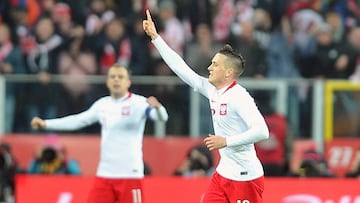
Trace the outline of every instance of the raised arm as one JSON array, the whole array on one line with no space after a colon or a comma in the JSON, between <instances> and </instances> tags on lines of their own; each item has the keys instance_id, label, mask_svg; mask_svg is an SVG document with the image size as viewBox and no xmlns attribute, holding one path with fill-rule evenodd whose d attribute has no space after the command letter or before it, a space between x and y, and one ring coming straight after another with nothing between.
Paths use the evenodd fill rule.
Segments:
<instances>
[{"instance_id":1,"label":"raised arm","mask_svg":"<svg viewBox=\"0 0 360 203\"><path fill-rule=\"evenodd\" d=\"M143 21L143 28L145 32L152 40L152 42L159 52L161 56L171 70L185 82L196 90L200 91L200 92L206 96L206 90L210 84L208 82L206 78L202 77L193 71L179 55L175 51L170 48L157 32L155 25L153 21L149 10L146 10L147 19Z\"/></svg>"}]
</instances>

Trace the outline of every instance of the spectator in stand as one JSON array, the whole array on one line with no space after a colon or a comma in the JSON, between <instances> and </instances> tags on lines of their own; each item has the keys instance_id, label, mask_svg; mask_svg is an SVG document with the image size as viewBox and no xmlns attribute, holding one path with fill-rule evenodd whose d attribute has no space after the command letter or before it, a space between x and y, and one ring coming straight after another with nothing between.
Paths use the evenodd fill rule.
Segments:
<instances>
[{"instance_id":1,"label":"spectator in stand","mask_svg":"<svg viewBox=\"0 0 360 203\"><path fill-rule=\"evenodd\" d=\"M108 70L112 64L117 63L123 66L128 67L130 63L132 53L131 52L131 44L130 39L127 33L124 19L114 18L107 23L104 28L104 36L101 40L98 48L100 60L100 70L101 74L106 74Z\"/></svg>"},{"instance_id":2,"label":"spectator in stand","mask_svg":"<svg viewBox=\"0 0 360 203\"><path fill-rule=\"evenodd\" d=\"M187 1L179 0L175 0L176 4L177 12L176 10L177 15L184 25L186 31L185 35L187 40L192 40L193 35L194 33L195 36L198 25L203 24L207 24L208 26L212 25L212 20L213 12L215 8L214 5L217 1L207 0ZM153 8L150 9L154 10Z\"/></svg>"},{"instance_id":3,"label":"spectator in stand","mask_svg":"<svg viewBox=\"0 0 360 203\"><path fill-rule=\"evenodd\" d=\"M297 66L294 61L294 41L292 40L293 34L289 20L290 19L286 16L284 14L279 25L274 26L270 38L268 48L266 51L266 66L268 67L266 75L266 78L299 78L301 77Z\"/></svg>"},{"instance_id":4,"label":"spectator in stand","mask_svg":"<svg viewBox=\"0 0 360 203\"><path fill-rule=\"evenodd\" d=\"M15 45L11 39L11 33L10 29L7 24L3 23L0 26L0 75L11 75L16 74L25 73L25 69L21 52L18 46ZM19 87L12 83L8 83L6 86L5 99L5 106L6 104L5 112L5 116L6 120L5 125L5 132L13 132L13 126L17 101L19 94Z\"/></svg>"},{"instance_id":5,"label":"spectator in stand","mask_svg":"<svg viewBox=\"0 0 360 203\"><path fill-rule=\"evenodd\" d=\"M3 202L9 203L14 202L15 186L15 178L16 174L23 173L25 173L25 170L20 167L17 162L16 158L12 155L11 150L11 146L7 143L0 143L0 201Z\"/></svg>"},{"instance_id":6,"label":"spectator in stand","mask_svg":"<svg viewBox=\"0 0 360 203\"><path fill-rule=\"evenodd\" d=\"M345 30L350 29L355 26L359 24L360 16L359 2L355 0L342 0L338 1L322 1L323 10L327 9L328 10L333 10L337 12L340 16L345 26Z\"/></svg>"},{"instance_id":7,"label":"spectator in stand","mask_svg":"<svg viewBox=\"0 0 360 203\"><path fill-rule=\"evenodd\" d=\"M51 75L57 73L57 65L58 55L62 45L62 39L59 35L55 33L55 28L52 19L48 17L45 17L40 19L36 25L35 30L34 37L36 37L36 43L27 56L27 62L28 72L31 74L36 74L38 77L38 82L30 85L28 91L28 96L29 100L28 113L29 119L37 115L47 118L56 116L56 107L55 103L57 100L57 96L52 92L56 91L56 85L51 82L52 78Z\"/></svg>"},{"instance_id":8,"label":"spectator in stand","mask_svg":"<svg viewBox=\"0 0 360 203\"><path fill-rule=\"evenodd\" d=\"M355 156L352 162L348 171L346 172L345 177L352 178L360 178L360 146L355 152Z\"/></svg>"},{"instance_id":9,"label":"spectator in stand","mask_svg":"<svg viewBox=\"0 0 360 203\"><path fill-rule=\"evenodd\" d=\"M65 146L62 145L56 135L48 135L45 139L45 144L40 150L35 152L35 157L30 163L28 169L28 173L33 174L44 174L49 175L62 174L81 175L81 169L79 164L77 160L71 158L67 155Z\"/></svg>"},{"instance_id":10,"label":"spectator in stand","mask_svg":"<svg viewBox=\"0 0 360 203\"><path fill-rule=\"evenodd\" d=\"M271 20L269 12L263 9L258 8L254 10L254 14L251 20L254 30L254 36L255 40L259 43L259 46L263 49L267 50L269 47L270 40L272 32L271 28L272 28Z\"/></svg>"},{"instance_id":11,"label":"spectator in stand","mask_svg":"<svg viewBox=\"0 0 360 203\"><path fill-rule=\"evenodd\" d=\"M144 4L150 1L138 0L125 1L123 0L113 0L114 4L116 5L117 15L118 15L123 18L131 20L129 19L133 18L138 13L142 13L144 12L144 8L146 8L148 7Z\"/></svg>"},{"instance_id":12,"label":"spectator in stand","mask_svg":"<svg viewBox=\"0 0 360 203\"><path fill-rule=\"evenodd\" d=\"M350 77L349 80L350 78L351 81L358 82L360 81L360 26L356 27L355 27L350 30L346 43L346 48L347 52L350 57L350 61L352 62L354 67L354 71Z\"/></svg>"},{"instance_id":13,"label":"spectator in stand","mask_svg":"<svg viewBox=\"0 0 360 203\"><path fill-rule=\"evenodd\" d=\"M287 121L285 117L279 113L275 111L271 104L271 98L269 92L258 92L254 97L255 101L264 117L264 118L269 130L269 138L255 144L257 154L263 165L264 169L264 176L284 176L286 173L285 168L286 170L287 156L286 158L287 144L286 142L287 138Z\"/></svg>"},{"instance_id":14,"label":"spectator in stand","mask_svg":"<svg viewBox=\"0 0 360 203\"><path fill-rule=\"evenodd\" d=\"M325 19L326 23L328 23L331 29L331 32L333 40L337 43L343 43L346 39L345 30L346 32L345 27L340 15L340 14L334 11L329 11L325 13Z\"/></svg>"},{"instance_id":15,"label":"spectator in stand","mask_svg":"<svg viewBox=\"0 0 360 203\"><path fill-rule=\"evenodd\" d=\"M55 11L57 3L60 0L37 0L35 1L26 1L25 5L27 6L28 13L28 17L33 16L35 21L30 25L35 26L40 19L49 17L50 19ZM29 9L28 5L32 5L34 6L30 9Z\"/></svg>"},{"instance_id":16,"label":"spectator in stand","mask_svg":"<svg viewBox=\"0 0 360 203\"><path fill-rule=\"evenodd\" d=\"M38 0L40 11L38 19L41 19L43 17L51 17L51 16L54 11L58 0L40 0L39 2Z\"/></svg>"},{"instance_id":17,"label":"spectator in stand","mask_svg":"<svg viewBox=\"0 0 360 203\"><path fill-rule=\"evenodd\" d=\"M10 15L11 17L11 7L14 6L12 2L10 1L1 1L0 4L0 23L4 22L9 23L11 18Z\"/></svg>"},{"instance_id":18,"label":"spectator in stand","mask_svg":"<svg viewBox=\"0 0 360 203\"><path fill-rule=\"evenodd\" d=\"M315 55L313 61L311 61L312 66L311 66L314 71L314 77L328 79L341 79L346 80L353 74L355 70L354 59L353 54L344 49L344 45L336 43L334 38L332 34L331 26L327 24L322 24L324 25L320 26L318 32L316 36L317 42L317 47ZM352 136L357 136L358 132L358 114L359 110L358 105L356 101L355 92L339 91L340 92L335 92L334 96L338 98L334 104L335 108L335 115L345 111L349 119L347 123L347 132Z\"/></svg>"},{"instance_id":19,"label":"spectator in stand","mask_svg":"<svg viewBox=\"0 0 360 203\"><path fill-rule=\"evenodd\" d=\"M188 43L185 50L185 61L191 66L197 68L194 70L202 76L207 76L208 74L207 68L208 62L217 51L222 48L221 44L215 41L212 34L211 29L207 24L203 23L197 26L195 30L195 36L194 40Z\"/></svg>"},{"instance_id":20,"label":"spectator in stand","mask_svg":"<svg viewBox=\"0 0 360 203\"><path fill-rule=\"evenodd\" d=\"M85 28L86 34L91 36L100 34L103 30L106 24L108 23L116 16L114 12L107 3L107 1L103 0L90 0L89 7L88 5L89 12L86 17Z\"/></svg>"},{"instance_id":21,"label":"spectator in stand","mask_svg":"<svg viewBox=\"0 0 360 203\"><path fill-rule=\"evenodd\" d=\"M274 28L278 26L281 22L284 15L286 15L286 7L289 3L289 1L279 0L256 0L258 1L253 1L254 3L254 7L257 9L262 9L269 13L269 18L265 20L265 22L269 20L272 21L269 23L273 26L271 27Z\"/></svg>"},{"instance_id":22,"label":"spectator in stand","mask_svg":"<svg viewBox=\"0 0 360 203\"><path fill-rule=\"evenodd\" d=\"M163 28L160 32L160 34L165 41L169 44L169 46L182 56L183 56L184 52L185 42L186 44L185 37L185 31L183 26L179 19L177 18L176 13L176 5L174 1L175 0L161 0L163 1L159 1L159 13L160 23L162 24L162 28ZM153 56L154 57L159 58L158 54L154 49Z\"/></svg>"},{"instance_id":23,"label":"spectator in stand","mask_svg":"<svg viewBox=\"0 0 360 203\"><path fill-rule=\"evenodd\" d=\"M300 72L303 77L310 78L312 77L311 72L312 71L309 67L311 64L309 60L315 53L316 49L316 41L315 37L317 29L320 25L324 23L323 17L317 12L311 9L302 9L297 11L289 18L293 32L294 47L296 56L295 60L299 68Z\"/></svg>"},{"instance_id":24,"label":"spectator in stand","mask_svg":"<svg viewBox=\"0 0 360 203\"><path fill-rule=\"evenodd\" d=\"M202 145L196 145L190 149L185 159L177 169L175 170L174 175L178 176L191 177L199 177L210 176L212 175L214 171L213 164L213 158L212 153L206 146Z\"/></svg>"},{"instance_id":25,"label":"spectator in stand","mask_svg":"<svg viewBox=\"0 0 360 203\"><path fill-rule=\"evenodd\" d=\"M337 44L332 36L332 31L330 25L325 23L319 26L316 35L315 34L316 40L316 51L313 57L313 60L310 61L311 66L309 67L312 72L310 75L313 78L336 79L347 79L354 71L354 67L349 67L349 56L343 51L339 44Z\"/></svg>"},{"instance_id":26,"label":"spectator in stand","mask_svg":"<svg viewBox=\"0 0 360 203\"><path fill-rule=\"evenodd\" d=\"M267 68L265 58L266 60L266 50L260 46L259 42L255 39L254 30L253 24L249 21L242 21L241 26L242 30L239 35L231 35L230 38L229 43L233 45L234 49L239 51L246 58L246 62L250 68L244 70L243 77L247 77L259 79L263 79L265 76Z\"/></svg>"},{"instance_id":27,"label":"spectator in stand","mask_svg":"<svg viewBox=\"0 0 360 203\"><path fill-rule=\"evenodd\" d=\"M130 63L129 67L134 75L146 75L150 74L149 71L151 62L150 49L148 42L148 38L147 37L143 31L142 26L142 15L138 14L131 19L129 24L130 26L130 34L129 34L131 45L131 56Z\"/></svg>"},{"instance_id":28,"label":"spectator in stand","mask_svg":"<svg viewBox=\"0 0 360 203\"><path fill-rule=\"evenodd\" d=\"M292 40L292 31L291 31L289 19L284 15L281 21L281 23L274 27L272 34L271 34L268 48L266 51L266 66L268 67L266 75L266 78L271 79L300 79L301 77L298 68L295 63L294 58L294 44ZM288 130L294 135L299 136L300 134L299 119L299 88L295 86L288 86L288 109L287 107L288 114L288 118L287 116L289 126Z\"/></svg>"},{"instance_id":29,"label":"spectator in stand","mask_svg":"<svg viewBox=\"0 0 360 203\"><path fill-rule=\"evenodd\" d=\"M117 16L111 6L107 3L110 1L100 0L91 0L87 2L87 4L85 18L83 23L85 31L85 35L90 40L87 42L90 47L91 45L91 49L94 50L98 51L99 48L100 47L104 37L103 33L106 25L107 24L113 19Z\"/></svg>"},{"instance_id":30,"label":"spectator in stand","mask_svg":"<svg viewBox=\"0 0 360 203\"><path fill-rule=\"evenodd\" d=\"M17 44L20 50L21 54L21 60L24 66L24 73L27 73L27 68L26 70L27 64L26 57L30 51L36 44L35 38L32 33L32 27L27 16L28 12L27 8L20 6L16 6L11 9L11 28L13 35L13 42ZM17 86L18 95L14 118L14 126L13 128L14 132L28 132L29 128L25 123L27 123L28 111L28 100L27 93L28 85L24 83L22 84L18 83Z\"/></svg>"},{"instance_id":31,"label":"spectator in stand","mask_svg":"<svg viewBox=\"0 0 360 203\"><path fill-rule=\"evenodd\" d=\"M68 45L69 41L73 38L80 38L84 37L85 33L84 27L81 25L75 23L72 18L72 12L70 8L67 4L63 3L56 3L56 4L53 9L51 15L51 17L54 23L56 32L58 34L62 37L63 41L64 47Z\"/></svg>"},{"instance_id":32,"label":"spectator in stand","mask_svg":"<svg viewBox=\"0 0 360 203\"><path fill-rule=\"evenodd\" d=\"M308 178L315 177L327 177L329 178L336 177L328 168L327 162L326 161L322 154L314 150L308 150L304 152L299 168L295 171L290 171L290 176L301 177L310 177Z\"/></svg>"},{"instance_id":33,"label":"spectator in stand","mask_svg":"<svg viewBox=\"0 0 360 203\"><path fill-rule=\"evenodd\" d=\"M30 26L34 26L42 14L44 14L47 12L44 12L44 6L43 2L47 1L45 0L40 0L42 1L36 0L28 0L26 1L10 1L13 6L17 8L27 9L26 10L26 20L27 22ZM8 1L3 1L6 2L10 2ZM52 1L54 0L50 0L48 1Z\"/></svg>"},{"instance_id":34,"label":"spectator in stand","mask_svg":"<svg viewBox=\"0 0 360 203\"><path fill-rule=\"evenodd\" d=\"M234 7L233 0L220 0L215 2L215 9L216 7L212 21L214 37L215 40L219 42L225 42L227 41L231 31L231 23L233 20L233 16L235 15L234 11Z\"/></svg>"},{"instance_id":35,"label":"spectator in stand","mask_svg":"<svg viewBox=\"0 0 360 203\"><path fill-rule=\"evenodd\" d=\"M316 52L316 36L318 27L324 23L324 20L320 13L313 9L308 8L312 6L310 2L306 2L303 8L295 11L290 17L292 36L294 51L294 59L296 67L298 67L301 77L306 78L312 79L314 77L313 72L312 65L312 60ZM311 95L312 88L307 84L299 86L299 95L298 99L299 105L299 135L302 137L309 137L311 133L310 134L311 124L311 99L312 99Z\"/></svg>"},{"instance_id":36,"label":"spectator in stand","mask_svg":"<svg viewBox=\"0 0 360 203\"><path fill-rule=\"evenodd\" d=\"M244 22L248 22L252 20L254 15L254 9L251 0L246 0L242 1L236 1L234 4L234 17L231 26L231 34L237 36L239 36L242 31L242 23Z\"/></svg>"},{"instance_id":37,"label":"spectator in stand","mask_svg":"<svg viewBox=\"0 0 360 203\"><path fill-rule=\"evenodd\" d=\"M306 9L312 9L316 11L319 11L320 9L319 4L318 6L319 0L290 0L288 1L287 2L286 9L286 13L288 17L292 18L295 13L301 10Z\"/></svg>"},{"instance_id":38,"label":"spectator in stand","mask_svg":"<svg viewBox=\"0 0 360 203\"><path fill-rule=\"evenodd\" d=\"M31 32L33 28L29 22L27 15L28 13L27 8L19 6L15 6L17 7L12 7L10 11L11 16L9 21L12 23L8 25L10 25L14 35L14 41L18 43L21 50L24 55L27 55L32 47L33 47L35 43L35 39Z\"/></svg>"},{"instance_id":39,"label":"spectator in stand","mask_svg":"<svg viewBox=\"0 0 360 203\"><path fill-rule=\"evenodd\" d=\"M61 2L66 4L70 7L72 19L75 25L76 24L84 25L85 23L86 14L87 14L89 8L88 7L89 0L75 0L77 1L71 0L62 0L57 3L61 3Z\"/></svg>"},{"instance_id":40,"label":"spectator in stand","mask_svg":"<svg viewBox=\"0 0 360 203\"><path fill-rule=\"evenodd\" d=\"M349 56L350 63L351 63L354 69L354 70L350 77L349 76L350 81L357 83L360 82L360 26L358 26L351 29L346 42L346 50ZM346 128L348 129L352 129L351 134L351 136L355 137L359 137L359 133L358 116L360 111L359 106L360 99L360 95L358 91L350 91L352 92L347 92L347 95L351 98L347 104L352 104L350 105L346 105L348 106L347 111L348 115L351 115L351 120L346 125L350 123L352 128Z\"/></svg>"}]
</instances>

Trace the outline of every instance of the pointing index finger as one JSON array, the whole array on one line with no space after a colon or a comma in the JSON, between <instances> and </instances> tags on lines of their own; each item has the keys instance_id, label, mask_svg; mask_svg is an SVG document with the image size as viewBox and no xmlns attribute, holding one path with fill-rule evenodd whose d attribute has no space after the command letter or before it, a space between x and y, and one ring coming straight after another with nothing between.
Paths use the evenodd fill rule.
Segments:
<instances>
[{"instance_id":1,"label":"pointing index finger","mask_svg":"<svg viewBox=\"0 0 360 203\"><path fill-rule=\"evenodd\" d=\"M152 21L152 19L149 9L146 10L147 20Z\"/></svg>"}]
</instances>

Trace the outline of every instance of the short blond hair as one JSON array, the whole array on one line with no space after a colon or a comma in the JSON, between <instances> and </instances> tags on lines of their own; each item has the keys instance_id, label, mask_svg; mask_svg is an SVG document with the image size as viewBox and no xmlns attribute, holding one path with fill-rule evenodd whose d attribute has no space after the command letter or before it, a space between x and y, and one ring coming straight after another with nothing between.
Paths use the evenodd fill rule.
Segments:
<instances>
[{"instance_id":1,"label":"short blond hair","mask_svg":"<svg viewBox=\"0 0 360 203\"><path fill-rule=\"evenodd\" d=\"M110 69L113 68L122 68L126 70L128 74L128 76L130 79L132 75L132 71L128 68L120 64L116 63L112 65L108 70L108 73Z\"/></svg>"},{"instance_id":2,"label":"short blond hair","mask_svg":"<svg viewBox=\"0 0 360 203\"><path fill-rule=\"evenodd\" d=\"M244 72L245 66L245 60L243 56L239 53L238 53L233 49L231 45L227 44L222 48L222 49L218 51L218 53L223 55L227 56L227 60L226 63L230 65L233 69L234 68L235 73L237 76L238 77Z\"/></svg>"}]
</instances>

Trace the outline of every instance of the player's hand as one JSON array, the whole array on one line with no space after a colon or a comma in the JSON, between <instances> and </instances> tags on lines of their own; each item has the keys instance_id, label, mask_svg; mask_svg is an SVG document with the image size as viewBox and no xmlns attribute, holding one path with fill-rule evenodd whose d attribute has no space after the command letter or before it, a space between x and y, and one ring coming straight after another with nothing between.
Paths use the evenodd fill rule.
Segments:
<instances>
[{"instance_id":1,"label":"player's hand","mask_svg":"<svg viewBox=\"0 0 360 203\"><path fill-rule=\"evenodd\" d=\"M40 129L44 129L46 126L45 121L42 119L38 117L34 117L31 121L31 125L32 129L36 129L34 130Z\"/></svg>"},{"instance_id":2,"label":"player's hand","mask_svg":"<svg viewBox=\"0 0 360 203\"><path fill-rule=\"evenodd\" d=\"M204 142L208 149L211 150L223 148L227 146L226 142L226 138L221 136L217 136L215 135L209 134L209 136L204 139Z\"/></svg>"},{"instance_id":3,"label":"player's hand","mask_svg":"<svg viewBox=\"0 0 360 203\"><path fill-rule=\"evenodd\" d=\"M146 12L147 19L145 20L143 20L143 28L146 34L153 40L157 38L158 36L158 34L154 23L151 16L149 9L147 9Z\"/></svg>"},{"instance_id":4,"label":"player's hand","mask_svg":"<svg viewBox=\"0 0 360 203\"><path fill-rule=\"evenodd\" d=\"M147 101L151 107L155 108L159 108L161 105L161 103L155 98L157 97L151 96L147 98Z\"/></svg>"}]
</instances>

